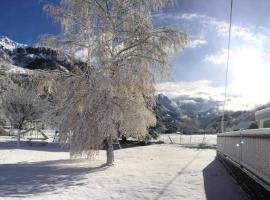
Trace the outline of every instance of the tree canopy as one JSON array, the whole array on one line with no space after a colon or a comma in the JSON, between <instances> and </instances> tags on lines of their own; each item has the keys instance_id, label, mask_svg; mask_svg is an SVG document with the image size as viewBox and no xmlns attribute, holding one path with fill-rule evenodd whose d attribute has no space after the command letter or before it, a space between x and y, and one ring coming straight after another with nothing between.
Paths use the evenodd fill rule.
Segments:
<instances>
[{"instance_id":1,"label":"tree canopy","mask_svg":"<svg viewBox=\"0 0 270 200\"><path fill-rule=\"evenodd\" d=\"M76 69L63 76L61 87L55 88L54 93L63 93L55 110L57 114L62 141L69 141L71 145L71 151L73 155L84 153L89 153L100 148L102 141L121 136L143 138L148 132L148 128L155 125L156 119L154 111L155 103L154 74L165 76L170 73L170 55L183 49L189 40L185 33L175 29L164 27L153 27L152 13L161 11L163 7L173 3L169 0L62 0L60 5L48 4L43 7L61 26L62 34L55 36L46 36L42 38L41 44L51 45L75 57L79 57L87 62L88 67Z\"/></svg>"}]
</instances>

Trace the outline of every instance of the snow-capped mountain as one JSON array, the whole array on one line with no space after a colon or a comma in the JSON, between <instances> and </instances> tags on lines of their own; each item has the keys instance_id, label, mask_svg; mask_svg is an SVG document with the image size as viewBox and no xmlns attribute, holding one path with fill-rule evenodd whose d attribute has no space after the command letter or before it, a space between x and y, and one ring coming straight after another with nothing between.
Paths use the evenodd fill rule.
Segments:
<instances>
[{"instance_id":1,"label":"snow-capped mountain","mask_svg":"<svg viewBox=\"0 0 270 200\"><path fill-rule=\"evenodd\" d=\"M86 64L78 60L72 58L60 52L58 52L49 48L39 47L30 47L26 45L17 43L6 37L0 37L0 69L4 69L9 70L16 73L26 73L27 70L34 70L38 69L43 70L48 70L69 71L77 67L84 67ZM14 69L18 66L18 70Z\"/></svg>"},{"instance_id":2,"label":"snow-capped mountain","mask_svg":"<svg viewBox=\"0 0 270 200\"><path fill-rule=\"evenodd\" d=\"M217 101L198 98L194 98L186 96L182 96L172 99L162 94L157 95L157 132L167 132L169 133L178 131L189 134L190 133L201 133L206 132L211 133L215 133L220 131L221 120L222 112L219 108L221 103ZM245 122L255 121L255 111L264 107L261 107L254 110L248 111L239 111L235 112L231 111L227 111L225 114L225 125L228 131L232 130L236 130L240 123Z\"/></svg>"},{"instance_id":3,"label":"snow-capped mountain","mask_svg":"<svg viewBox=\"0 0 270 200\"><path fill-rule=\"evenodd\" d=\"M13 51L14 49L19 48L23 48L28 46L24 44L17 43L5 36L0 36L0 48L7 50Z\"/></svg>"},{"instance_id":4,"label":"snow-capped mountain","mask_svg":"<svg viewBox=\"0 0 270 200\"><path fill-rule=\"evenodd\" d=\"M166 96L160 93L157 98L157 110L158 126L159 132L176 132L178 131L186 133L199 133L204 132L204 127L205 129L207 123L221 114L218 108L219 104L218 102L208 101L204 99L200 99L188 97L179 97L174 99L170 99Z\"/></svg>"}]
</instances>

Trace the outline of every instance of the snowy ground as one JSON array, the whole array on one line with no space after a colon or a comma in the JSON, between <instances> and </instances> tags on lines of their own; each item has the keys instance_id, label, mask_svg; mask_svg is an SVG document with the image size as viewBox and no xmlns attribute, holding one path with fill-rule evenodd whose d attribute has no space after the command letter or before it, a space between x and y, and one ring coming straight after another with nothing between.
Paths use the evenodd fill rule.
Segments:
<instances>
[{"instance_id":1,"label":"snowy ground","mask_svg":"<svg viewBox=\"0 0 270 200\"><path fill-rule=\"evenodd\" d=\"M69 155L65 150L60 148L55 144L49 143L46 147L36 146L31 147L25 144L20 149L14 149L14 144L4 137L0 137L0 199L37 199L64 200L68 199L73 200L77 199L100 200L136 200L140 199L159 200L165 199L170 200L182 199L187 200L205 199L212 200L236 200L247 199L245 194L215 158L216 153L214 149L200 149L190 146L189 148L173 144L165 144L131 148L119 150L115 152L116 161L114 166L108 168L103 166L105 159L105 154L101 151L92 162L81 159L77 160L70 160Z\"/></svg>"}]
</instances>

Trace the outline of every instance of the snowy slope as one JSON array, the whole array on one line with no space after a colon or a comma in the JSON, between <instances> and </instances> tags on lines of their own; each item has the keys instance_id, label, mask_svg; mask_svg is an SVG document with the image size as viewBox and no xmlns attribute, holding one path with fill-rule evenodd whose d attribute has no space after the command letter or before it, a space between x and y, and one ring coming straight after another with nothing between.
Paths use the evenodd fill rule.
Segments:
<instances>
[{"instance_id":1,"label":"snowy slope","mask_svg":"<svg viewBox=\"0 0 270 200\"><path fill-rule=\"evenodd\" d=\"M25 68L14 65L9 62L1 61L0 62L0 71L5 71L6 73L15 74L24 74L24 75L28 74L32 74L33 72L34 71Z\"/></svg>"}]
</instances>

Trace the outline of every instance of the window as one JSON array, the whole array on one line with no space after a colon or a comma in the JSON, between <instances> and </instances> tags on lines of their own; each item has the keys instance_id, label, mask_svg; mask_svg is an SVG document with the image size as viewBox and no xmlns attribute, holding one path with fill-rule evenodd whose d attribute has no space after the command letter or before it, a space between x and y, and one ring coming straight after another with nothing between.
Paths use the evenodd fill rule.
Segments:
<instances>
[{"instance_id":1,"label":"window","mask_svg":"<svg viewBox=\"0 0 270 200\"><path fill-rule=\"evenodd\" d=\"M270 120L266 120L268 121L264 121L263 124L263 128L270 128Z\"/></svg>"}]
</instances>

